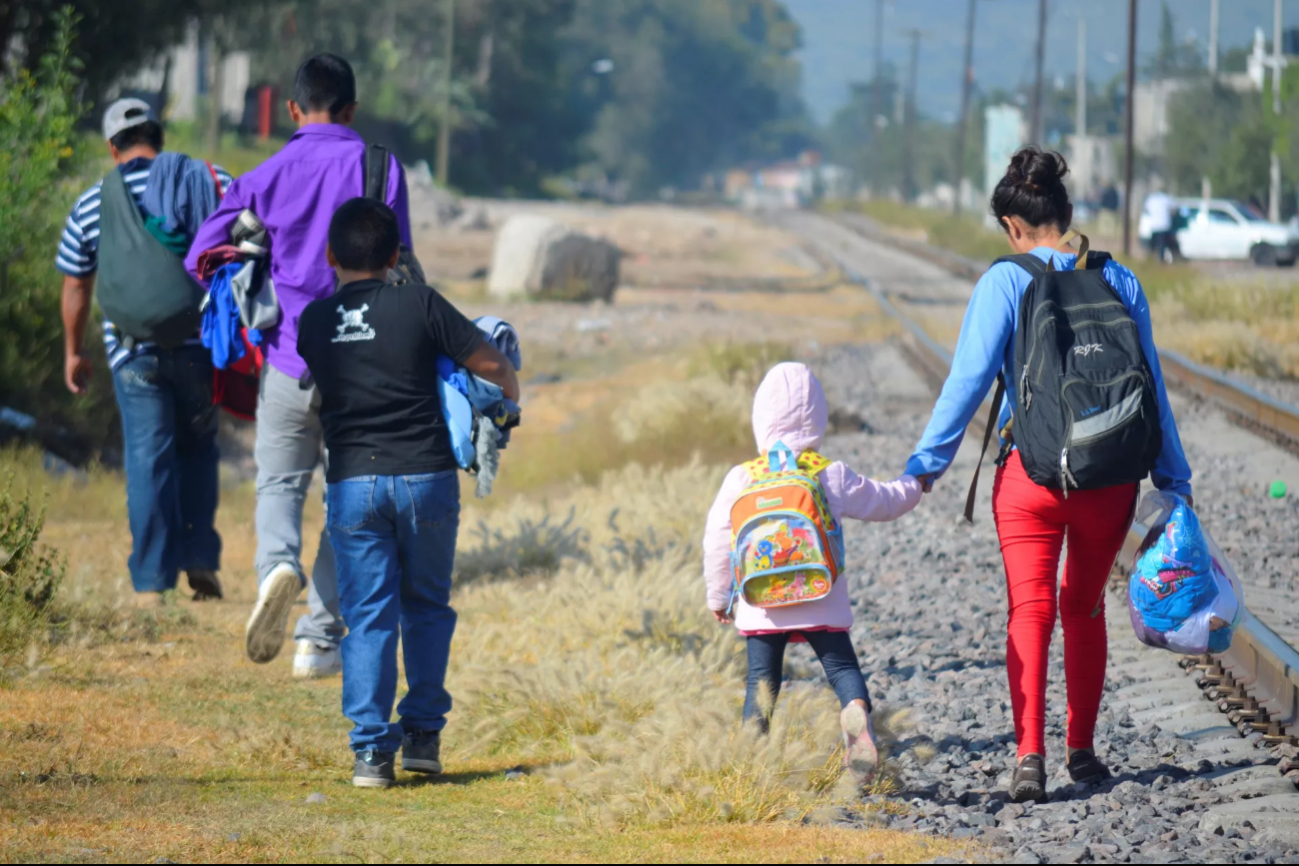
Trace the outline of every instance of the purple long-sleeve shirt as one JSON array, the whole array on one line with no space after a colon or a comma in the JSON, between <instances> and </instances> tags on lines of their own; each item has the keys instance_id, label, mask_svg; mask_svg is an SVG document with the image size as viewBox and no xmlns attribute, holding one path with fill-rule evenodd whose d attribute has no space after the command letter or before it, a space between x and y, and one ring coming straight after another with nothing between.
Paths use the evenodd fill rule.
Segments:
<instances>
[{"instance_id":1,"label":"purple long-sleeve shirt","mask_svg":"<svg viewBox=\"0 0 1299 866\"><path fill-rule=\"evenodd\" d=\"M333 294L336 278L326 259L328 229L333 214L344 202L364 194L365 143L358 133L342 125L316 124L303 127L291 137L282 150L254 170L234 181L220 206L202 226L186 259L186 267L197 277L197 259L206 250L229 243L231 225L244 209L252 209L269 229L272 275L282 311L280 326L263 334L267 362L288 377L300 378L307 369L296 348L299 316L310 302ZM406 182L399 161L392 159L386 201L397 214L402 242L410 247L411 239Z\"/></svg>"}]
</instances>

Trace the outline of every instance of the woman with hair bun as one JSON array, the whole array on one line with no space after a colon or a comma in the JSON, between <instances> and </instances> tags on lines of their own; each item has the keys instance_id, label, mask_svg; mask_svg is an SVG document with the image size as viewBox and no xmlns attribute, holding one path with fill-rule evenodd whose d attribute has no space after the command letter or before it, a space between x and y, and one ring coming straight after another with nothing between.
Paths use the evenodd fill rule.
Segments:
<instances>
[{"instance_id":1,"label":"woman with hair bun","mask_svg":"<svg viewBox=\"0 0 1299 866\"><path fill-rule=\"evenodd\" d=\"M1016 802L1046 799L1045 724L1048 649L1058 610L1063 629L1068 702L1067 769L1074 782L1100 781L1111 774L1095 753L1093 736L1104 686L1107 646L1104 606L1106 582L1133 518L1139 483L1091 489L1051 489L1031 481L1011 441L996 473L992 504L1006 571L1009 616L1006 658L1019 758L1009 791ZM1022 296L1035 277L1017 263L1001 260L976 284L965 316L950 373L921 440L905 469L928 489L951 466L966 429L999 373L1013 383L1015 337ZM1064 247L1074 211L1063 182L1069 168L1061 155L1029 146L1016 153L992 196L992 211L1015 254L1030 254L1057 271L1073 270L1078 255ZM1135 326L1157 395L1162 446L1150 477L1156 487L1191 499L1190 472L1168 401L1152 333L1149 306L1137 278L1125 267L1111 260L1104 262L1103 277L1122 302ZM1009 387L1001 407L997 429L1004 430L1019 409L1017 388ZM1069 550L1063 576L1057 591L1059 559L1066 539Z\"/></svg>"}]
</instances>

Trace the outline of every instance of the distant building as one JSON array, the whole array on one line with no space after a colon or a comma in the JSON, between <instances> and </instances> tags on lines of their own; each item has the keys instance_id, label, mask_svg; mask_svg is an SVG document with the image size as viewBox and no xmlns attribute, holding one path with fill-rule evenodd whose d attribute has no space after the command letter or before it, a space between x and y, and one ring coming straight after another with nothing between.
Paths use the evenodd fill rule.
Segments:
<instances>
[{"instance_id":1,"label":"distant building","mask_svg":"<svg viewBox=\"0 0 1299 866\"><path fill-rule=\"evenodd\" d=\"M1026 142L1028 137L1023 112L1015 105L996 105L985 108L985 189L987 200L991 200L997 184L1005 174L1012 157Z\"/></svg>"},{"instance_id":2,"label":"distant building","mask_svg":"<svg viewBox=\"0 0 1299 866\"><path fill-rule=\"evenodd\" d=\"M123 80L116 89L118 93L161 94L163 104L157 106L165 119L188 121L198 119L201 113L200 103L212 89L211 65L207 45L201 41L197 23L188 28L185 42L173 47L152 65ZM224 119L237 125L243 121L251 68L250 55L245 52L232 52L222 58L218 94Z\"/></svg>"},{"instance_id":3,"label":"distant building","mask_svg":"<svg viewBox=\"0 0 1299 866\"><path fill-rule=\"evenodd\" d=\"M821 154L816 151L805 151L796 159L766 165L734 168L727 172L724 183L724 193L728 201L738 203L748 209L796 208L822 198L849 198L852 194L852 174L845 167L823 162Z\"/></svg>"}]
</instances>

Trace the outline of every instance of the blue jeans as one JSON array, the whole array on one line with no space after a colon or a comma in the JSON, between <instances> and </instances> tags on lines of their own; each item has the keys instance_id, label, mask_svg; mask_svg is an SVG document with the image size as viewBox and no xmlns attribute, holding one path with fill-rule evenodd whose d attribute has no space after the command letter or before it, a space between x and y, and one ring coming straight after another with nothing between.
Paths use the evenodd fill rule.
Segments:
<instances>
[{"instance_id":1,"label":"blue jeans","mask_svg":"<svg viewBox=\"0 0 1299 866\"><path fill-rule=\"evenodd\" d=\"M764 732L769 726L769 712L780 692L783 676L783 660L786 647L794 632L751 636L747 637L747 651L749 667L743 717L745 723L755 718ZM825 673L843 708L856 699L864 701L869 711L871 704L869 695L850 636L847 632L807 631L802 633L822 664ZM760 699L761 689L765 683L772 704L765 712Z\"/></svg>"},{"instance_id":2,"label":"blue jeans","mask_svg":"<svg viewBox=\"0 0 1299 866\"><path fill-rule=\"evenodd\" d=\"M218 475L219 452L217 444L218 408L212 402L213 368L207 350L199 346L187 346L172 350L154 349L124 362L113 371L114 386L122 422L129 522L133 543L128 565L136 592L159 592L176 588L180 570L220 568L221 540L214 525L219 496Z\"/></svg>"},{"instance_id":3,"label":"blue jeans","mask_svg":"<svg viewBox=\"0 0 1299 866\"><path fill-rule=\"evenodd\" d=\"M341 643L343 674L342 704L344 713L354 724L350 742L354 751L396 752L405 735L443 730L452 701L444 683L456 615L449 603L460 507L458 474L451 470L433 474L405 476L361 476L329 484L326 493L328 524L337 567L341 609L349 631ZM409 692L398 706L400 724L390 723L398 683L397 648L400 635Z\"/></svg>"}]
</instances>

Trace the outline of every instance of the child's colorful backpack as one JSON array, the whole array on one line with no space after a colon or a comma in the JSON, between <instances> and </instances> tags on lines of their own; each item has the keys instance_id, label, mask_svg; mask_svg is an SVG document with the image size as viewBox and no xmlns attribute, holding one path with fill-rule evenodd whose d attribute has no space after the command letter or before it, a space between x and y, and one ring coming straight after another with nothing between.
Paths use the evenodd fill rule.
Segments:
<instances>
[{"instance_id":1,"label":"child's colorful backpack","mask_svg":"<svg viewBox=\"0 0 1299 866\"><path fill-rule=\"evenodd\" d=\"M796 457L788 447L778 441L767 456L744 464L752 480L731 510L733 532L732 561L737 595L756 608L775 608L815 601L827 596L843 567L844 550L842 529L831 513L825 491L817 477L831 462L811 450Z\"/></svg>"}]
</instances>

